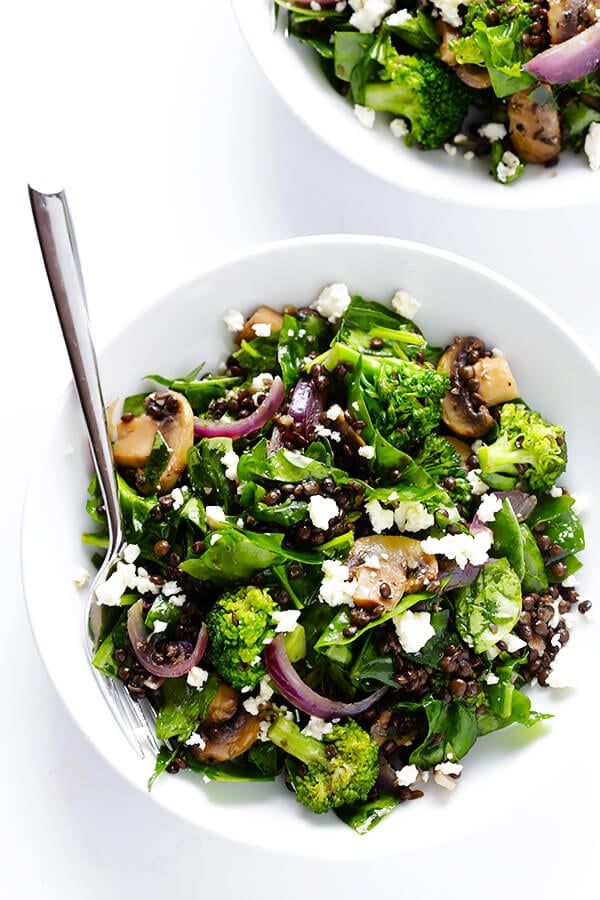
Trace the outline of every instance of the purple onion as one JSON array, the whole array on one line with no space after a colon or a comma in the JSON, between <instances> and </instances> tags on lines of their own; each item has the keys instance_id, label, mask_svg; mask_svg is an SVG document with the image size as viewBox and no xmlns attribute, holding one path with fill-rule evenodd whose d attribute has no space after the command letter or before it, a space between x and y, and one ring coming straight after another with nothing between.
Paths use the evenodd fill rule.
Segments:
<instances>
[{"instance_id":1,"label":"purple onion","mask_svg":"<svg viewBox=\"0 0 600 900\"><path fill-rule=\"evenodd\" d=\"M552 46L539 54L522 66L523 70L550 84L564 84L582 78L599 68L600 64L600 23L596 23L580 33L561 43Z\"/></svg>"},{"instance_id":2,"label":"purple onion","mask_svg":"<svg viewBox=\"0 0 600 900\"><path fill-rule=\"evenodd\" d=\"M283 401L284 397L284 387L280 377L276 376L264 400L251 415L246 418L226 423L218 421L203 420L198 418L194 418L194 433L196 437L230 437L234 439L241 438L258 430L270 421Z\"/></svg>"},{"instance_id":3,"label":"purple onion","mask_svg":"<svg viewBox=\"0 0 600 900\"><path fill-rule=\"evenodd\" d=\"M502 500L507 499L509 502L518 520L523 521L529 516L537 504L537 498L533 495L521 491L516 490L512 491L498 491L494 493Z\"/></svg>"},{"instance_id":4,"label":"purple onion","mask_svg":"<svg viewBox=\"0 0 600 900\"><path fill-rule=\"evenodd\" d=\"M357 715L372 707L389 689L385 686L368 696L356 702L347 703L330 699L319 694L303 682L291 663L286 649L284 636L279 633L265 648L265 661L267 670L277 690L298 709L308 714L328 721Z\"/></svg>"},{"instance_id":5,"label":"purple onion","mask_svg":"<svg viewBox=\"0 0 600 900\"><path fill-rule=\"evenodd\" d=\"M301 376L291 395L288 410L289 415L293 418L295 423L302 426L304 434L307 438L318 423L320 415L323 411L325 406L325 392L318 392L313 381L309 376Z\"/></svg>"},{"instance_id":6,"label":"purple onion","mask_svg":"<svg viewBox=\"0 0 600 900\"><path fill-rule=\"evenodd\" d=\"M143 601L142 598L130 607L127 617L127 628L133 651L137 659L148 672L160 678L172 678L181 676L188 673L201 659L206 649L208 641L208 635L205 624L203 622L193 649L190 644L191 654L181 662L160 664L156 663L152 656L149 640L149 635L143 620Z\"/></svg>"}]
</instances>

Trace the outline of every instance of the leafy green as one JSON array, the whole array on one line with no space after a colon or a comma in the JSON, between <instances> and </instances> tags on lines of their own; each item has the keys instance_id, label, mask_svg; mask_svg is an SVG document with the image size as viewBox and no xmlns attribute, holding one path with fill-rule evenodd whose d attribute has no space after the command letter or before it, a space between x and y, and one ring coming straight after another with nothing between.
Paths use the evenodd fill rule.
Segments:
<instances>
[{"instance_id":1,"label":"leafy green","mask_svg":"<svg viewBox=\"0 0 600 900\"><path fill-rule=\"evenodd\" d=\"M164 741L176 738L182 742L188 739L200 721L205 717L218 689L220 679L212 673L200 689L187 685L186 676L166 679L162 689L163 698L158 713L156 723L156 734L158 739Z\"/></svg>"},{"instance_id":2,"label":"leafy green","mask_svg":"<svg viewBox=\"0 0 600 900\"><path fill-rule=\"evenodd\" d=\"M521 610L521 590L520 579L511 567L507 559L503 558L485 564L473 584L463 587L457 591L455 603L457 629L466 643L473 647L476 653L481 653L493 646L510 632L518 620Z\"/></svg>"}]
</instances>

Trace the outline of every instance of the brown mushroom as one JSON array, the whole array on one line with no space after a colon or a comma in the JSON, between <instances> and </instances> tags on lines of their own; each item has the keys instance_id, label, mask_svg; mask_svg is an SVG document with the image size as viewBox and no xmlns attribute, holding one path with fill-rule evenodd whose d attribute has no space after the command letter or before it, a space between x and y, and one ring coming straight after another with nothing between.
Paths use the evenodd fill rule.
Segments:
<instances>
[{"instance_id":1,"label":"brown mushroom","mask_svg":"<svg viewBox=\"0 0 600 900\"><path fill-rule=\"evenodd\" d=\"M219 686L215 695L210 704L203 722L207 724L216 724L221 723L230 719L234 716L238 708L240 700L239 692L225 682L220 682Z\"/></svg>"},{"instance_id":2,"label":"brown mushroom","mask_svg":"<svg viewBox=\"0 0 600 900\"><path fill-rule=\"evenodd\" d=\"M586 0L548 0L547 9L547 18L548 32L551 44L557 44L568 40L581 30L582 26L586 27L595 22L595 4Z\"/></svg>"},{"instance_id":3,"label":"brown mushroom","mask_svg":"<svg viewBox=\"0 0 600 900\"><path fill-rule=\"evenodd\" d=\"M446 393L442 403L443 419L448 428L456 434L464 437L473 438L482 437L493 425L493 418L483 399L477 392L478 383L474 375L473 364L478 360L485 349L483 344L476 336L455 337L453 344L442 354L437 367L450 375L451 387Z\"/></svg>"},{"instance_id":4,"label":"brown mushroom","mask_svg":"<svg viewBox=\"0 0 600 900\"><path fill-rule=\"evenodd\" d=\"M536 163L549 162L557 157L561 149L560 122L558 112L553 101L552 89L548 85L539 84L533 93L529 88L512 95L508 101L509 134L515 151L522 161ZM534 97L540 98L539 91L546 92L548 102L539 103Z\"/></svg>"},{"instance_id":5,"label":"brown mushroom","mask_svg":"<svg viewBox=\"0 0 600 900\"><path fill-rule=\"evenodd\" d=\"M245 753L255 742L259 736L260 721L259 717L248 713L241 707L234 716L222 722L201 727L200 734L204 741L204 746L197 744L192 745L190 749L196 760L202 763L218 763L233 759Z\"/></svg>"},{"instance_id":6,"label":"brown mushroom","mask_svg":"<svg viewBox=\"0 0 600 900\"><path fill-rule=\"evenodd\" d=\"M236 343L241 343L242 340L246 341L250 341L258 336L254 326L270 326L270 333L274 333L280 331L283 323L283 317L281 313L267 306L260 306L246 321L240 331L236 334L235 339Z\"/></svg>"},{"instance_id":7,"label":"brown mushroom","mask_svg":"<svg viewBox=\"0 0 600 900\"><path fill-rule=\"evenodd\" d=\"M144 402L146 412L135 417L123 416L117 426L117 438L113 444L113 457L116 465L123 468L136 470L136 482L140 492L152 492L157 489L160 494L171 490L186 467L188 451L193 444L194 436L194 414L189 402L182 394L167 389L147 395ZM157 485L147 485L144 480L143 469L148 462L157 430L161 434L170 451L170 455Z\"/></svg>"},{"instance_id":8,"label":"brown mushroom","mask_svg":"<svg viewBox=\"0 0 600 900\"><path fill-rule=\"evenodd\" d=\"M501 354L496 353L490 357L481 357L473 366L475 377L479 383L477 391L487 406L492 406L515 399L520 396L516 380L513 375L506 357Z\"/></svg>"},{"instance_id":9,"label":"brown mushroom","mask_svg":"<svg viewBox=\"0 0 600 900\"><path fill-rule=\"evenodd\" d=\"M393 609L405 593L413 593L424 586L436 584L438 572L438 565L435 557L424 552L420 541L403 536L385 535L372 535L355 540L348 562L351 577L357 581L357 587L353 596L354 603L358 606L372 610L379 605L388 610Z\"/></svg>"},{"instance_id":10,"label":"brown mushroom","mask_svg":"<svg viewBox=\"0 0 600 900\"><path fill-rule=\"evenodd\" d=\"M451 26L442 19L436 19L436 29L441 38L441 42L439 48L440 59L448 65L452 67L456 66L456 58L454 53L449 46L450 42L459 37L459 31Z\"/></svg>"},{"instance_id":11,"label":"brown mushroom","mask_svg":"<svg viewBox=\"0 0 600 900\"><path fill-rule=\"evenodd\" d=\"M466 84L472 88L479 90L485 89L491 87L491 80L487 69L482 66L471 64L460 64L455 69L457 76Z\"/></svg>"}]
</instances>

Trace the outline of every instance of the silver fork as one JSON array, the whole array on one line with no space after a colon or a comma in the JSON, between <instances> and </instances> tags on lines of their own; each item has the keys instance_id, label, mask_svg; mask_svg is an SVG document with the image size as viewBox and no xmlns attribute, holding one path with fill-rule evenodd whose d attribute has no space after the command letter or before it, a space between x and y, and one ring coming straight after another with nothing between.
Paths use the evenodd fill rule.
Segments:
<instances>
[{"instance_id":1,"label":"silver fork","mask_svg":"<svg viewBox=\"0 0 600 900\"><path fill-rule=\"evenodd\" d=\"M89 440L90 448L107 515L109 542L107 553L93 581L84 615L84 643L91 666L96 647L102 611L96 600L96 590L108 577L119 558L124 542L117 487L96 356L90 331L84 285L74 230L64 191L48 194L40 193L29 186L30 203L50 287L58 315ZM134 700L122 682L102 673L92 665L96 680L113 715L127 741L140 758L145 758L144 742L155 752L161 748L156 736L154 709L147 700Z\"/></svg>"}]
</instances>

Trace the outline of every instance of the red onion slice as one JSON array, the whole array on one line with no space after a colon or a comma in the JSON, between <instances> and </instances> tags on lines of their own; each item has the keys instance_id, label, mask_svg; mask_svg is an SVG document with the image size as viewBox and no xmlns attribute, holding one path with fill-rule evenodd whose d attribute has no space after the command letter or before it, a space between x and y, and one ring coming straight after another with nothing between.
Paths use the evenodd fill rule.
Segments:
<instances>
[{"instance_id":1,"label":"red onion slice","mask_svg":"<svg viewBox=\"0 0 600 900\"><path fill-rule=\"evenodd\" d=\"M269 422L283 401L284 397L284 390L283 383L280 377L276 376L264 400L251 415L246 418L227 423L217 421L203 420L196 417L194 421L194 433L196 437L230 437L234 439L241 438L258 430Z\"/></svg>"},{"instance_id":2,"label":"red onion slice","mask_svg":"<svg viewBox=\"0 0 600 900\"><path fill-rule=\"evenodd\" d=\"M325 392L318 392L313 381L309 376L302 376L297 383L292 392L289 403L288 412L295 422L303 427L305 436L309 439L314 428L318 423L325 406Z\"/></svg>"},{"instance_id":3,"label":"red onion slice","mask_svg":"<svg viewBox=\"0 0 600 900\"><path fill-rule=\"evenodd\" d=\"M537 77L542 81L552 84L562 84L576 80L589 74L600 67L600 23L596 23L573 37L559 44L554 45L539 54L522 66L523 70Z\"/></svg>"},{"instance_id":4,"label":"red onion slice","mask_svg":"<svg viewBox=\"0 0 600 900\"><path fill-rule=\"evenodd\" d=\"M267 670L278 691L297 708L305 713L328 721L334 719L358 715L368 709L380 699L389 689L385 686L365 698L352 703L347 703L330 699L319 694L304 683L291 663L286 650L284 636L280 633L265 648L265 661Z\"/></svg>"},{"instance_id":5,"label":"red onion slice","mask_svg":"<svg viewBox=\"0 0 600 900\"><path fill-rule=\"evenodd\" d=\"M152 674L162 678L172 678L181 676L188 673L201 659L206 649L208 641L208 635L205 624L202 623L195 645L190 656L181 662L173 664L158 664L153 660L148 639L149 635L143 620L143 600L141 599L130 607L127 617L127 629L135 656L146 670Z\"/></svg>"},{"instance_id":6,"label":"red onion slice","mask_svg":"<svg viewBox=\"0 0 600 900\"><path fill-rule=\"evenodd\" d=\"M512 491L498 491L494 493L502 500L507 499L509 502L518 520L523 521L528 517L537 505L537 498L533 495L521 491L516 490Z\"/></svg>"}]
</instances>

